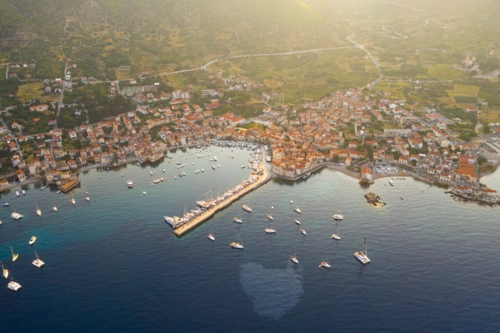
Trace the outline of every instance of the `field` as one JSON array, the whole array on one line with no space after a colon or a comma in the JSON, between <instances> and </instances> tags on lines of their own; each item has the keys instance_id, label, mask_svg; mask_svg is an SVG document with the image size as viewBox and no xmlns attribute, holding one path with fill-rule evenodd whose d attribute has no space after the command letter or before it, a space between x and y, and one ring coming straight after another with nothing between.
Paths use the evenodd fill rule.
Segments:
<instances>
[{"instance_id":1,"label":"field","mask_svg":"<svg viewBox=\"0 0 500 333\"><path fill-rule=\"evenodd\" d=\"M31 83L19 86L18 95L19 100L23 102L30 102L36 99L37 99L41 98L44 94L44 89L43 91L44 86L42 82L37 82L35 83Z\"/></svg>"},{"instance_id":2,"label":"field","mask_svg":"<svg viewBox=\"0 0 500 333\"><path fill-rule=\"evenodd\" d=\"M481 87L480 86L470 85L458 84L454 84L452 90L446 90L446 91L450 97L460 96L469 97L477 97L479 93Z\"/></svg>"},{"instance_id":3,"label":"field","mask_svg":"<svg viewBox=\"0 0 500 333\"><path fill-rule=\"evenodd\" d=\"M461 71L453 68L451 65L445 64L439 64L429 68L428 73L433 77L440 80L452 80L459 79L463 78L467 76L466 72Z\"/></svg>"},{"instance_id":4,"label":"field","mask_svg":"<svg viewBox=\"0 0 500 333\"><path fill-rule=\"evenodd\" d=\"M500 121L500 107L496 106L492 107L482 107L480 112L478 116L479 120L484 123L499 123Z\"/></svg>"},{"instance_id":5,"label":"field","mask_svg":"<svg viewBox=\"0 0 500 333\"><path fill-rule=\"evenodd\" d=\"M405 94L405 88L408 89L410 88L409 84L405 82L381 82L377 84L376 88L381 91L390 93L390 98L393 99L407 99L407 96Z\"/></svg>"},{"instance_id":6,"label":"field","mask_svg":"<svg viewBox=\"0 0 500 333\"><path fill-rule=\"evenodd\" d=\"M0 80L6 79L5 78L6 72L6 68L0 68Z\"/></svg>"}]
</instances>

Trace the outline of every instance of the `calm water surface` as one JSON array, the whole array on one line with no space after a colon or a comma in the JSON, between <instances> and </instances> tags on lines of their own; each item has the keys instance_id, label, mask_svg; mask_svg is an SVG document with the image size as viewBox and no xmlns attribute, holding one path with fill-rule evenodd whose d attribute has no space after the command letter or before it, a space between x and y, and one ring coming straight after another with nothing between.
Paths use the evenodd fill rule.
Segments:
<instances>
[{"instance_id":1,"label":"calm water surface","mask_svg":"<svg viewBox=\"0 0 500 333\"><path fill-rule=\"evenodd\" d=\"M0 283L0 330L12 332L144 331L201 332L302 332L306 331L375 332L489 332L497 330L500 307L500 265L496 257L500 232L499 209L454 201L440 189L409 179L396 181L392 188L386 180L378 180L369 190L359 187L357 181L332 170L325 169L306 180L293 183L276 179L244 197L183 238L177 239L163 219L164 215L182 215L185 209L194 209L195 201L219 194L248 177L250 170L239 167L247 162L249 151L213 148L208 152L197 149L175 153L156 168L131 165L118 171L98 172L94 170L81 176L82 186L73 193L77 203L74 208L69 201L71 196L30 187L25 197L15 198L15 190L1 197L14 205L0 208L0 258L23 288L18 294L6 289L7 279ZM380 210L369 207L362 196L371 190L385 199L388 206ZM365 235L368 241L368 254L372 263L364 268L353 257L353 252L361 249ZM345 216L339 227L342 241L335 241L330 238L337 227L331 216L339 209ZM300 234L290 200L302 209L301 222L308 236ZM500 190L500 172L481 180L492 187ZM47 265L41 269L31 266L35 249ZM264 234L270 212L274 218L275 235ZM228 244L240 237L245 247L243 251L232 250ZM19 223L9 217L14 208L25 216ZM21 256L16 263L11 263L9 245ZM167 176L166 182L151 187L152 179ZM328 260L333 267L329 270L317 267L322 260ZM35 200L44 213L41 219L35 215ZM254 209L250 216L240 208L245 203ZM294 253L301 264L294 266L288 258ZM126 186L126 179L134 179L135 188L129 190ZM39 238L32 248L27 243L33 234ZM175 169L176 161L189 164L185 169ZM244 219L242 226L231 221L236 215ZM186 171L187 177L174 180L179 171ZM211 231L217 241L212 243L205 237ZM50 210L53 202L60 208L58 214ZM90 204L84 200L86 190L91 197ZM217 163L207 160L217 155ZM205 173L194 174L202 167ZM214 171L210 165L222 166Z\"/></svg>"}]
</instances>

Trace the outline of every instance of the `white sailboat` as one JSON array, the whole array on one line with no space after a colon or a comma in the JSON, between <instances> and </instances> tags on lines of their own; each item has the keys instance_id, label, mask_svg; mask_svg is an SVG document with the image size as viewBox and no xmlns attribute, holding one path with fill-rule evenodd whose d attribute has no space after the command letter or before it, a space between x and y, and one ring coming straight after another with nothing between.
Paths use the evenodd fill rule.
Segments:
<instances>
[{"instance_id":1,"label":"white sailboat","mask_svg":"<svg viewBox=\"0 0 500 333\"><path fill-rule=\"evenodd\" d=\"M295 255L294 255L290 257L290 260L294 263L298 265L299 263L299 262Z\"/></svg>"},{"instance_id":2,"label":"white sailboat","mask_svg":"<svg viewBox=\"0 0 500 333\"><path fill-rule=\"evenodd\" d=\"M13 249L12 248L11 246L10 248L12 255L12 262L14 262L18 259L19 255L14 253Z\"/></svg>"},{"instance_id":3,"label":"white sailboat","mask_svg":"<svg viewBox=\"0 0 500 333\"><path fill-rule=\"evenodd\" d=\"M87 195L86 194L85 200L89 202L90 202L90 197Z\"/></svg>"},{"instance_id":4,"label":"white sailboat","mask_svg":"<svg viewBox=\"0 0 500 333\"><path fill-rule=\"evenodd\" d=\"M53 201L53 206L52 207L53 211L57 212L58 210L58 209L54 202Z\"/></svg>"},{"instance_id":5,"label":"white sailboat","mask_svg":"<svg viewBox=\"0 0 500 333\"><path fill-rule=\"evenodd\" d=\"M337 221L338 220L343 220L343 216L344 215L340 214L340 210L338 210L334 215L333 213L332 218Z\"/></svg>"},{"instance_id":6,"label":"white sailboat","mask_svg":"<svg viewBox=\"0 0 500 333\"><path fill-rule=\"evenodd\" d=\"M304 228L301 228L300 231L305 237L307 234Z\"/></svg>"},{"instance_id":7,"label":"white sailboat","mask_svg":"<svg viewBox=\"0 0 500 333\"><path fill-rule=\"evenodd\" d=\"M325 261L322 261L320 265L318 266L320 267L329 268L331 267L329 263Z\"/></svg>"},{"instance_id":8,"label":"white sailboat","mask_svg":"<svg viewBox=\"0 0 500 333\"><path fill-rule=\"evenodd\" d=\"M301 225L301 224L300 220L296 219L294 221L297 225Z\"/></svg>"},{"instance_id":9,"label":"white sailboat","mask_svg":"<svg viewBox=\"0 0 500 333\"><path fill-rule=\"evenodd\" d=\"M73 205L76 205L76 202L73 196L73 195L72 193L72 197L70 201Z\"/></svg>"},{"instance_id":10,"label":"white sailboat","mask_svg":"<svg viewBox=\"0 0 500 333\"><path fill-rule=\"evenodd\" d=\"M18 291L22 286L18 283L12 280L11 280L8 284L8 288L14 291ZM10 278L12 279L12 277Z\"/></svg>"},{"instance_id":11,"label":"white sailboat","mask_svg":"<svg viewBox=\"0 0 500 333\"><path fill-rule=\"evenodd\" d=\"M0 264L2 268L2 272L3 276L7 279L9 277L9 273L8 269L4 268L2 261L0 261Z\"/></svg>"},{"instance_id":12,"label":"white sailboat","mask_svg":"<svg viewBox=\"0 0 500 333\"><path fill-rule=\"evenodd\" d=\"M267 217L269 220L273 220L273 218L271 214L267 214Z\"/></svg>"},{"instance_id":13,"label":"white sailboat","mask_svg":"<svg viewBox=\"0 0 500 333\"><path fill-rule=\"evenodd\" d=\"M364 265L370 263L370 259L367 257L366 242L366 236L364 240L363 250L354 253L354 257L360 262Z\"/></svg>"},{"instance_id":14,"label":"white sailboat","mask_svg":"<svg viewBox=\"0 0 500 333\"><path fill-rule=\"evenodd\" d=\"M240 237L239 238L239 242L233 242L229 244L232 248L237 249L243 249L244 247Z\"/></svg>"},{"instance_id":15,"label":"white sailboat","mask_svg":"<svg viewBox=\"0 0 500 333\"><path fill-rule=\"evenodd\" d=\"M267 234L272 234L276 233L276 229L273 229L272 226L272 221L270 221L270 225L269 228L266 228L265 231Z\"/></svg>"},{"instance_id":16,"label":"white sailboat","mask_svg":"<svg viewBox=\"0 0 500 333\"><path fill-rule=\"evenodd\" d=\"M35 236L33 236L30 238L29 245L33 245L36 241L37 237Z\"/></svg>"},{"instance_id":17,"label":"white sailboat","mask_svg":"<svg viewBox=\"0 0 500 333\"><path fill-rule=\"evenodd\" d=\"M242 219L238 217L234 217L233 220L234 222L242 224L243 223Z\"/></svg>"},{"instance_id":18,"label":"white sailboat","mask_svg":"<svg viewBox=\"0 0 500 333\"><path fill-rule=\"evenodd\" d=\"M19 197L20 195L19 191L16 191L16 196Z\"/></svg>"},{"instance_id":19,"label":"white sailboat","mask_svg":"<svg viewBox=\"0 0 500 333\"><path fill-rule=\"evenodd\" d=\"M332 234L331 238L337 240L341 240L340 234L338 230L338 222L336 225L336 232L333 234Z\"/></svg>"},{"instance_id":20,"label":"white sailboat","mask_svg":"<svg viewBox=\"0 0 500 333\"><path fill-rule=\"evenodd\" d=\"M37 267L40 268L46 264L39 258L37 253L35 249L35 251L36 259L32 261L32 264Z\"/></svg>"},{"instance_id":21,"label":"white sailboat","mask_svg":"<svg viewBox=\"0 0 500 333\"><path fill-rule=\"evenodd\" d=\"M36 213L40 218L42 216L42 212L41 211L37 205L37 204L35 201L36 207Z\"/></svg>"},{"instance_id":22,"label":"white sailboat","mask_svg":"<svg viewBox=\"0 0 500 333\"><path fill-rule=\"evenodd\" d=\"M215 241L215 238L212 233L209 233L207 236L208 239L212 241Z\"/></svg>"},{"instance_id":23,"label":"white sailboat","mask_svg":"<svg viewBox=\"0 0 500 333\"><path fill-rule=\"evenodd\" d=\"M299 207L298 206L294 206L293 208L295 212L298 212L296 213L301 214L301 211Z\"/></svg>"}]
</instances>

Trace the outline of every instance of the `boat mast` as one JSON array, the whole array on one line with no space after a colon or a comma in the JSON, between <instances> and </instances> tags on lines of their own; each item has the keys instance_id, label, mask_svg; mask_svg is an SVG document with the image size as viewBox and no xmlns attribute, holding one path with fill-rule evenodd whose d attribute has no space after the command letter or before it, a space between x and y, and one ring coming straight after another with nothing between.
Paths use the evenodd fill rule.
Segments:
<instances>
[{"instance_id":1,"label":"boat mast","mask_svg":"<svg viewBox=\"0 0 500 333\"><path fill-rule=\"evenodd\" d=\"M365 255L366 256L367 256L366 245L366 238L365 236L364 241L363 252Z\"/></svg>"}]
</instances>

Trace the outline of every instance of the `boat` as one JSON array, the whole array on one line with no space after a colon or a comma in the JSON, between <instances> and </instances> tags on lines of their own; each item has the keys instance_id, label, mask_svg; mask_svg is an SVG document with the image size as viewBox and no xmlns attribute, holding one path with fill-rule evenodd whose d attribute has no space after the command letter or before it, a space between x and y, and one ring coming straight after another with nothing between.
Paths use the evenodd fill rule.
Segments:
<instances>
[{"instance_id":1,"label":"boat","mask_svg":"<svg viewBox=\"0 0 500 333\"><path fill-rule=\"evenodd\" d=\"M363 250L354 253L354 257L361 263L364 265L370 263L370 259L367 257L366 242L366 236L364 240Z\"/></svg>"},{"instance_id":2,"label":"boat","mask_svg":"<svg viewBox=\"0 0 500 333\"><path fill-rule=\"evenodd\" d=\"M141 165L140 162L135 163L139 166Z\"/></svg>"},{"instance_id":3,"label":"boat","mask_svg":"<svg viewBox=\"0 0 500 333\"><path fill-rule=\"evenodd\" d=\"M3 265L2 261L0 261L0 264L2 268L2 272L3 276L7 279L9 275L9 273L8 269L5 269Z\"/></svg>"},{"instance_id":4,"label":"boat","mask_svg":"<svg viewBox=\"0 0 500 333\"><path fill-rule=\"evenodd\" d=\"M241 241L241 240L240 238L240 242L231 242L229 245L234 249L243 249L244 247Z\"/></svg>"},{"instance_id":5,"label":"boat","mask_svg":"<svg viewBox=\"0 0 500 333\"><path fill-rule=\"evenodd\" d=\"M400 196L400 199L403 200L403 197Z\"/></svg>"},{"instance_id":6,"label":"boat","mask_svg":"<svg viewBox=\"0 0 500 333\"><path fill-rule=\"evenodd\" d=\"M36 259L32 261L32 264L37 267L40 268L46 264L38 257L36 250L35 251Z\"/></svg>"},{"instance_id":7,"label":"boat","mask_svg":"<svg viewBox=\"0 0 500 333\"><path fill-rule=\"evenodd\" d=\"M295 212L298 212L296 213L301 214L301 211L299 207L298 206L294 206L293 208Z\"/></svg>"},{"instance_id":8,"label":"boat","mask_svg":"<svg viewBox=\"0 0 500 333\"><path fill-rule=\"evenodd\" d=\"M55 193L58 194L62 193L61 192L61 190L59 190Z\"/></svg>"},{"instance_id":9,"label":"boat","mask_svg":"<svg viewBox=\"0 0 500 333\"><path fill-rule=\"evenodd\" d=\"M201 172L204 172L204 170L205 169L201 168Z\"/></svg>"},{"instance_id":10,"label":"boat","mask_svg":"<svg viewBox=\"0 0 500 333\"><path fill-rule=\"evenodd\" d=\"M13 247L10 247L12 255L12 262L14 262L18 259L19 255L14 253L13 249L11 248Z\"/></svg>"},{"instance_id":11,"label":"boat","mask_svg":"<svg viewBox=\"0 0 500 333\"><path fill-rule=\"evenodd\" d=\"M0 225L4 224L3 223L0 219Z\"/></svg>"},{"instance_id":12,"label":"boat","mask_svg":"<svg viewBox=\"0 0 500 333\"><path fill-rule=\"evenodd\" d=\"M85 197L85 200L90 202L90 199L88 195Z\"/></svg>"},{"instance_id":13,"label":"boat","mask_svg":"<svg viewBox=\"0 0 500 333\"><path fill-rule=\"evenodd\" d=\"M26 191L24 190L22 190L23 197L25 194L26 196Z\"/></svg>"},{"instance_id":14,"label":"boat","mask_svg":"<svg viewBox=\"0 0 500 333\"><path fill-rule=\"evenodd\" d=\"M211 166L214 171L216 169L214 165Z\"/></svg>"},{"instance_id":15,"label":"boat","mask_svg":"<svg viewBox=\"0 0 500 333\"><path fill-rule=\"evenodd\" d=\"M16 196L19 197L20 195L19 191L16 191Z\"/></svg>"},{"instance_id":16,"label":"boat","mask_svg":"<svg viewBox=\"0 0 500 333\"><path fill-rule=\"evenodd\" d=\"M267 213L267 217L269 220L273 220L273 219L272 215L268 214Z\"/></svg>"},{"instance_id":17,"label":"boat","mask_svg":"<svg viewBox=\"0 0 500 333\"><path fill-rule=\"evenodd\" d=\"M121 174L121 177L124 177L124 174Z\"/></svg>"},{"instance_id":18,"label":"boat","mask_svg":"<svg viewBox=\"0 0 500 333\"><path fill-rule=\"evenodd\" d=\"M37 204L35 201L36 207L36 213L40 218L42 216L42 212L41 211L37 205Z\"/></svg>"},{"instance_id":19,"label":"boat","mask_svg":"<svg viewBox=\"0 0 500 333\"><path fill-rule=\"evenodd\" d=\"M40 190L44 190L46 188L43 184L40 188Z\"/></svg>"},{"instance_id":20,"label":"boat","mask_svg":"<svg viewBox=\"0 0 500 333\"><path fill-rule=\"evenodd\" d=\"M252 209L246 205L244 205L243 204L242 209L250 213L252 213Z\"/></svg>"},{"instance_id":21,"label":"boat","mask_svg":"<svg viewBox=\"0 0 500 333\"><path fill-rule=\"evenodd\" d=\"M143 193L142 191L143 195L147 195L147 192L143 191Z\"/></svg>"},{"instance_id":22,"label":"boat","mask_svg":"<svg viewBox=\"0 0 500 333\"><path fill-rule=\"evenodd\" d=\"M307 235L305 229L301 228L300 231L305 237Z\"/></svg>"},{"instance_id":23,"label":"boat","mask_svg":"<svg viewBox=\"0 0 500 333\"><path fill-rule=\"evenodd\" d=\"M153 172L151 170L150 173L151 177L153 174Z\"/></svg>"},{"instance_id":24,"label":"boat","mask_svg":"<svg viewBox=\"0 0 500 333\"><path fill-rule=\"evenodd\" d=\"M294 221L297 225L301 225L301 222L297 219L294 220Z\"/></svg>"},{"instance_id":25,"label":"boat","mask_svg":"<svg viewBox=\"0 0 500 333\"><path fill-rule=\"evenodd\" d=\"M306 179L310 177L311 173L309 172L307 172L303 177L302 175L302 179Z\"/></svg>"},{"instance_id":26,"label":"boat","mask_svg":"<svg viewBox=\"0 0 500 333\"><path fill-rule=\"evenodd\" d=\"M36 236L32 236L29 242L29 245L33 245L36 241L37 237Z\"/></svg>"},{"instance_id":27,"label":"boat","mask_svg":"<svg viewBox=\"0 0 500 333\"><path fill-rule=\"evenodd\" d=\"M132 180L128 180L127 183L127 187L129 188L133 188L133 181Z\"/></svg>"},{"instance_id":28,"label":"boat","mask_svg":"<svg viewBox=\"0 0 500 333\"><path fill-rule=\"evenodd\" d=\"M10 207L10 203L4 201L3 203L2 201L2 206L8 207L9 205Z\"/></svg>"},{"instance_id":29,"label":"boat","mask_svg":"<svg viewBox=\"0 0 500 333\"><path fill-rule=\"evenodd\" d=\"M323 260L319 266L320 267L328 268L332 267L327 263L329 262L324 261Z\"/></svg>"},{"instance_id":30,"label":"boat","mask_svg":"<svg viewBox=\"0 0 500 333\"><path fill-rule=\"evenodd\" d=\"M389 184L392 186L394 186L394 184L393 180L389 180Z\"/></svg>"},{"instance_id":31,"label":"boat","mask_svg":"<svg viewBox=\"0 0 500 333\"><path fill-rule=\"evenodd\" d=\"M293 204L293 199L290 199L290 204Z\"/></svg>"},{"instance_id":32,"label":"boat","mask_svg":"<svg viewBox=\"0 0 500 333\"><path fill-rule=\"evenodd\" d=\"M344 215L340 214L340 211L336 211L338 212L333 215L332 216L333 219L336 220L343 220L343 216Z\"/></svg>"},{"instance_id":33,"label":"boat","mask_svg":"<svg viewBox=\"0 0 500 333\"><path fill-rule=\"evenodd\" d=\"M242 169L245 168L245 165L242 165L241 167Z\"/></svg>"},{"instance_id":34,"label":"boat","mask_svg":"<svg viewBox=\"0 0 500 333\"><path fill-rule=\"evenodd\" d=\"M208 239L212 241L215 241L215 238L210 232L207 236Z\"/></svg>"},{"instance_id":35,"label":"boat","mask_svg":"<svg viewBox=\"0 0 500 333\"><path fill-rule=\"evenodd\" d=\"M336 228L336 232L333 234L332 234L331 238L337 240L341 240L340 234L338 230L338 224L337 222Z\"/></svg>"},{"instance_id":36,"label":"boat","mask_svg":"<svg viewBox=\"0 0 500 333\"><path fill-rule=\"evenodd\" d=\"M12 281L11 280L8 284L8 288L14 291L18 291L22 286L19 283Z\"/></svg>"},{"instance_id":37,"label":"boat","mask_svg":"<svg viewBox=\"0 0 500 333\"><path fill-rule=\"evenodd\" d=\"M220 165L218 163L217 167L220 168Z\"/></svg>"},{"instance_id":38,"label":"boat","mask_svg":"<svg viewBox=\"0 0 500 333\"><path fill-rule=\"evenodd\" d=\"M242 224L243 222L241 218L235 217L233 219L234 222Z\"/></svg>"},{"instance_id":39,"label":"boat","mask_svg":"<svg viewBox=\"0 0 500 333\"><path fill-rule=\"evenodd\" d=\"M295 255L294 255L290 257L290 259L293 263L298 264L299 264L299 262Z\"/></svg>"},{"instance_id":40,"label":"boat","mask_svg":"<svg viewBox=\"0 0 500 333\"><path fill-rule=\"evenodd\" d=\"M163 168L162 171L164 173L167 171Z\"/></svg>"},{"instance_id":41,"label":"boat","mask_svg":"<svg viewBox=\"0 0 500 333\"><path fill-rule=\"evenodd\" d=\"M16 220L18 220L24 217L25 216L14 211L11 215L12 218Z\"/></svg>"},{"instance_id":42,"label":"boat","mask_svg":"<svg viewBox=\"0 0 500 333\"><path fill-rule=\"evenodd\" d=\"M72 194L72 197L70 201L73 205L76 205L76 202Z\"/></svg>"},{"instance_id":43,"label":"boat","mask_svg":"<svg viewBox=\"0 0 500 333\"><path fill-rule=\"evenodd\" d=\"M272 227L272 223L271 221L269 228L266 228L265 231L267 234L272 234L276 233L276 229L273 229Z\"/></svg>"},{"instance_id":44,"label":"boat","mask_svg":"<svg viewBox=\"0 0 500 333\"><path fill-rule=\"evenodd\" d=\"M52 209L56 212L58 211L58 209L54 202L53 203Z\"/></svg>"}]
</instances>

